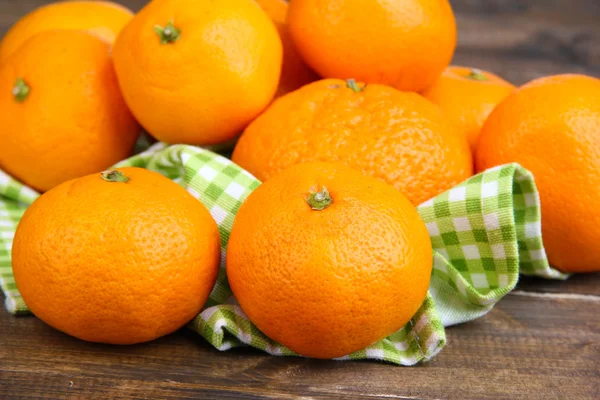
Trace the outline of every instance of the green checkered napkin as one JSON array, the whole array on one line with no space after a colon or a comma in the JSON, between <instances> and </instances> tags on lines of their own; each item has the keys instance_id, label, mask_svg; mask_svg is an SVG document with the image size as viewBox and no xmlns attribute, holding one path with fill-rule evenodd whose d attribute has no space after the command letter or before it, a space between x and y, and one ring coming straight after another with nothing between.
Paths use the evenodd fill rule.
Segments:
<instances>
[{"instance_id":1,"label":"green checkered napkin","mask_svg":"<svg viewBox=\"0 0 600 400\"><path fill-rule=\"evenodd\" d=\"M566 278L548 265L541 239L539 198L531 174L516 164L510 164L481 173L420 206L418 210L427 225L435 252L430 293L417 313L405 327L387 338L342 359L376 359L404 365L411 365L433 358L446 344L444 327L478 318L486 313L507 293L515 287L519 273L554 278ZM122 162L117 166L135 166L157 171L182 185L208 208L218 224L222 241L221 269L217 283L204 309L189 325L220 351L243 345L250 345L274 355L295 355L290 350L266 337L247 318L232 295L225 274L225 251L235 215L243 201L261 182L227 159L204 149L181 145L169 146L159 143L142 153ZM28 309L18 293L11 270L10 248L17 224L27 206L35 200L38 194L0 171L0 285L6 297L6 307L11 314L29 314Z\"/></svg>"}]
</instances>

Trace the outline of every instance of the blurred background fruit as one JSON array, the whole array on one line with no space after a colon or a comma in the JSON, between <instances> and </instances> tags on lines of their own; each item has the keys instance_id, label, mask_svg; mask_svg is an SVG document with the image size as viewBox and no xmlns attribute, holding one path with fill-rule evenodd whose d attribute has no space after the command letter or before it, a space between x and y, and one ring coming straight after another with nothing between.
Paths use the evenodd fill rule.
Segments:
<instances>
[{"instance_id":1,"label":"blurred background fruit","mask_svg":"<svg viewBox=\"0 0 600 400\"><path fill-rule=\"evenodd\" d=\"M67 182L42 195L26 211L15 233L12 264L15 280L21 295L34 314L52 327L84 340L115 344L130 344L148 341L175 331L196 316L207 299L215 283L220 259L220 240L217 225L204 205L176 183L155 172L138 168L124 168L108 173L97 173Z\"/></svg>"},{"instance_id":2,"label":"blurred background fruit","mask_svg":"<svg viewBox=\"0 0 600 400\"><path fill-rule=\"evenodd\" d=\"M398 330L415 314L426 296L432 267L432 247L425 225L410 202L393 187L340 164L310 163L291 167L259 187L245 201L235 219L227 249L227 274L233 291L243 310L263 333L301 355L319 358L339 357L364 348Z\"/></svg>"},{"instance_id":3,"label":"blurred background fruit","mask_svg":"<svg viewBox=\"0 0 600 400\"><path fill-rule=\"evenodd\" d=\"M288 3L284 0L256 0L257 2L270 17L277 27L283 46L283 61L279 85L276 97L280 96L297 89L304 85L319 79L318 75L308 67L296 50L295 46L291 39L286 21L286 17L288 8Z\"/></svg>"},{"instance_id":4,"label":"blurred background fruit","mask_svg":"<svg viewBox=\"0 0 600 400\"><path fill-rule=\"evenodd\" d=\"M581 75L560 75L537 79L525 85L504 100L491 114L484 126L477 146L476 163L478 171L505 163L516 162L533 172L540 195L542 207L542 229L545 248L551 265L568 272L587 272L600 270L600 167L600 79Z\"/></svg>"},{"instance_id":5,"label":"blurred background fruit","mask_svg":"<svg viewBox=\"0 0 600 400\"><path fill-rule=\"evenodd\" d=\"M402 192L415 205L425 201L461 182L472 175L472 158L467 141L448 121L437 106L415 93L402 92L387 86L374 84L367 86L350 81L326 79L308 85L277 100L246 129L235 148L232 159L264 182L289 166L310 161L340 161L366 174L383 180Z\"/></svg>"},{"instance_id":6,"label":"blurred background fruit","mask_svg":"<svg viewBox=\"0 0 600 400\"><path fill-rule=\"evenodd\" d=\"M40 191L45 191L65 181L91 173L100 171L129 156L139 134L139 127L127 107L121 95L110 55L110 44L85 31L67 30L57 30L39 33L28 40L4 62L0 66L0 120L3 124L0 139L0 168L26 184Z\"/></svg>"},{"instance_id":7,"label":"blurred background fruit","mask_svg":"<svg viewBox=\"0 0 600 400\"><path fill-rule=\"evenodd\" d=\"M127 8L115 2L103 1L61 1L42 6L24 16L5 34L0 43L0 62L4 61L23 43L29 38L40 32L58 29L89 30L111 44L120 31L133 18L133 13Z\"/></svg>"},{"instance_id":8,"label":"blurred background fruit","mask_svg":"<svg viewBox=\"0 0 600 400\"><path fill-rule=\"evenodd\" d=\"M473 152L480 131L487 118L496 105L515 90L515 86L492 73L478 69L458 66L449 66L431 87L422 92L423 96L440 106L446 116L454 122L460 132L466 134Z\"/></svg>"},{"instance_id":9,"label":"blurred background fruit","mask_svg":"<svg viewBox=\"0 0 600 400\"><path fill-rule=\"evenodd\" d=\"M162 142L202 145L221 143L233 138L272 101L278 86L282 60L282 44L275 26L266 13L252 0L224 0L217 2L189 0L164 0L151 2L138 13L117 39L113 51L116 70L125 100L138 120L147 131Z\"/></svg>"},{"instance_id":10,"label":"blurred background fruit","mask_svg":"<svg viewBox=\"0 0 600 400\"><path fill-rule=\"evenodd\" d=\"M452 59L456 43L456 24L452 9L447 0L404 0L388 1L366 0L294 0L289 4L288 21L291 35L300 53L308 64L324 78L354 79L368 83L388 84L401 90L420 91L431 85Z\"/></svg>"}]
</instances>

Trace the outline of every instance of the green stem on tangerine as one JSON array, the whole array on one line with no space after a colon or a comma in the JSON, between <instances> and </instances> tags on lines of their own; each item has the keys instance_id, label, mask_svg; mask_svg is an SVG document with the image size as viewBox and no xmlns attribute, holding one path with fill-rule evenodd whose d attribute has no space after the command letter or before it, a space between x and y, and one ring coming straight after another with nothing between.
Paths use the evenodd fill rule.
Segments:
<instances>
[{"instance_id":1,"label":"green stem on tangerine","mask_svg":"<svg viewBox=\"0 0 600 400\"><path fill-rule=\"evenodd\" d=\"M474 68L472 68L467 78L478 81L487 81L488 79L484 74L482 70Z\"/></svg>"},{"instance_id":2,"label":"green stem on tangerine","mask_svg":"<svg viewBox=\"0 0 600 400\"><path fill-rule=\"evenodd\" d=\"M331 197L329 192L324 185L321 190L316 192L311 192L306 200L312 209L319 211L323 210L333 203L333 201Z\"/></svg>"},{"instance_id":3,"label":"green stem on tangerine","mask_svg":"<svg viewBox=\"0 0 600 400\"><path fill-rule=\"evenodd\" d=\"M17 79L14 86L12 90L12 93L16 101L21 102L25 101L29 94L31 89L30 88L25 81L21 78L17 78Z\"/></svg>"},{"instance_id":4,"label":"green stem on tangerine","mask_svg":"<svg viewBox=\"0 0 600 400\"><path fill-rule=\"evenodd\" d=\"M101 172L101 175L102 179L108 182L118 182L125 183L129 181L130 177L127 176L120 171L116 170L106 170L108 171Z\"/></svg>"},{"instance_id":5,"label":"green stem on tangerine","mask_svg":"<svg viewBox=\"0 0 600 400\"><path fill-rule=\"evenodd\" d=\"M154 26L154 30L160 39L161 44L173 43L179 39L181 35L181 31L175 27L173 20L170 20L165 27L158 25Z\"/></svg>"},{"instance_id":6,"label":"green stem on tangerine","mask_svg":"<svg viewBox=\"0 0 600 400\"><path fill-rule=\"evenodd\" d=\"M356 79L349 79L345 82L347 83L347 87L351 89L355 92L363 92L366 85L361 88L362 87L359 87L355 80Z\"/></svg>"}]
</instances>

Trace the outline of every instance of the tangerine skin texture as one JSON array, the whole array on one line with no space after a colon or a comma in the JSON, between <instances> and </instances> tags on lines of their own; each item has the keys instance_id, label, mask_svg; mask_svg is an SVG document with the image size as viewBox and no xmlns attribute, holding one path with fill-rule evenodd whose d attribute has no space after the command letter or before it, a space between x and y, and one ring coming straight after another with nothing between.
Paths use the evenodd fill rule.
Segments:
<instances>
[{"instance_id":1,"label":"tangerine skin texture","mask_svg":"<svg viewBox=\"0 0 600 400\"><path fill-rule=\"evenodd\" d=\"M446 120L437 106L417 94L402 92L390 87L375 84L366 86L361 93L348 88L345 81L329 79L315 82L276 100L268 109L249 125L241 137L233 153L232 160L264 182L289 166L309 161L342 162L362 172L391 184L417 205L456 185L472 175L472 158L466 138L456 132L454 127Z\"/></svg>"},{"instance_id":2,"label":"tangerine skin texture","mask_svg":"<svg viewBox=\"0 0 600 400\"><path fill-rule=\"evenodd\" d=\"M478 171L509 162L517 162L532 172L540 195L542 216L542 232L545 249L551 265L566 272L585 272L600 271L600 148L600 80L582 75L558 75L535 80L527 84L505 99L491 114L483 128L478 144L476 163Z\"/></svg>"},{"instance_id":3,"label":"tangerine skin texture","mask_svg":"<svg viewBox=\"0 0 600 400\"><path fill-rule=\"evenodd\" d=\"M288 3L283 0L255 0L267 14L268 14L275 24L279 33L283 46L283 61L280 80L276 96L279 97L287 93L295 90L309 83L320 79L315 72L308 67L298 53L290 36L288 27L286 22L286 18L288 7Z\"/></svg>"},{"instance_id":4,"label":"tangerine skin texture","mask_svg":"<svg viewBox=\"0 0 600 400\"><path fill-rule=\"evenodd\" d=\"M151 2L141 10L119 35L114 47L115 66L124 97L132 112L148 132L160 141L198 145L217 144L233 138L271 102L278 86L282 61L282 44L274 24L254 0L163 0ZM179 39L172 43L162 43L155 30L156 26L165 27L171 20L181 32Z\"/></svg>"},{"instance_id":5,"label":"tangerine skin texture","mask_svg":"<svg viewBox=\"0 0 600 400\"><path fill-rule=\"evenodd\" d=\"M68 334L87 341L115 344L131 344L149 341L175 331L196 316L207 299L216 279L220 256L220 241L217 226L206 208L181 187L158 173L138 168L118 168L131 179L125 183L104 181L99 173L66 182L41 196L25 213L17 229L12 250L14 278L23 298L34 314L49 325Z\"/></svg>"},{"instance_id":6,"label":"tangerine skin texture","mask_svg":"<svg viewBox=\"0 0 600 400\"><path fill-rule=\"evenodd\" d=\"M454 121L460 132L466 134L473 152L475 151L475 147L479 133L489 115L498 104L516 89L515 86L496 75L486 71L480 71L486 80L482 81L469 78L472 68L457 66L449 66L432 86L422 92L423 96L439 106L444 112L446 116Z\"/></svg>"},{"instance_id":7,"label":"tangerine skin texture","mask_svg":"<svg viewBox=\"0 0 600 400\"><path fill-rule=\"evenodd\" d=\"M243 310L257 327L269 337L302 355L317 358L335 358L360 350L402 328L418 310L427 294L432 266L432 248L425 225L410 202L391 186L339 164L325 163L308 163L289 168L254 191L241 207L235 219L227 251L227 274L232 289ZM329 190L333 203L321 212L311 209L306 200L311 191L320 190L324 186Z\"/></svg>"},{"instance_id":8,"label":"tangerine skin texture","mask_svg":"<svg viewBox=\"0 0 600 400\"><path fill-rule=\"evenodd\" d=\"M407 91L420 91L431 85L453 58L457 37L456 24L452 8L447 0L292 0L289 5L288 20L290 32L299 52L307 63L321 76L326 78L353 79L370 83L386 84Z\"/></svg>"},{"instance_id":9,"label":"tangerine skin texture","mask_svg":"<svg viewBox=\"0 0 600 400\"><path fill-rule=\"evenodd\" d=\"M140 132L140 128L127 107L120 92L110 54L110 45L93 35L82 31L59 30L40 33L30 38L5 62L0 65L0 119L3 125L0 135L0 167L12 176L39 191L45 191L65 181L103 170L130 155ZM13 91L17 78L23 79L30 88L30 93L23 102L16 101Z\"/></svg>"},{"instance_id":10,"label":"tangerine skin texture","mask_svg":"<svg viewBox=\"0 0 600 400\"><path fill-rule=\"evenodd\" d=\"M96 34L105 41L112 43L120 31L133 18L133 13L127 8L116 3L105 1L64 1L46 5L38 8L21 18L17 23L13 25L3 38L0 44L0 62L4 61L28 39L38 33L51 30L61 29L88 30Z\"/></svg>"}]
</instances>

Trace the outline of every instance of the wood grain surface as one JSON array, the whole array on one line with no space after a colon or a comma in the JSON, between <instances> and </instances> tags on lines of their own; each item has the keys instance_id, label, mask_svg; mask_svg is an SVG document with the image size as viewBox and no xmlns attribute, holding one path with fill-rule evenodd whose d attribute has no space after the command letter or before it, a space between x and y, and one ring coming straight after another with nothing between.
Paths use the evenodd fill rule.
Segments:
<instances>
[{"instance_id":1,"label":"wood grain surface","mask_svg":"<svg viewBox=\"0 0 600 400\"><path fill-rule=\"evenodd\" d=\"M433 361L416 367L399 367L371 361L343 362L273 357L251 349L218 352L196 334L185 329L150 343L133 346L109 346L86 343L59 333L33 317L12 317L0 308L0 399L40 398L105 399L205 399L289 399L293 398L388 399L517 399L521 400L574 399L600 399L600 274L576 276L563 282L523 277L517 290L507 296L484 318L448 329L448 345ZM459 28L459 44L454 63L488 69L517 84L548 74L576 72L600 76L600 0L452 0ZM22 15L49 0L0 0L0 36ZM137 11L144 4L144 0L119 1Z\"/></svg>"},{"instance_id":2,"label":"wood grain surface","mask_svg":"<svg viewBox=\"0 0 600 400\"><path fill-rule=\"evenodd\" d=\"M599 399L600 388L600 295L577 296L576 292L529 298L530 292L517 291L504 299L484 318L448 329L448 346L431 362L415 367L401 367L370 361L342 362L268 356L252 349L218 352L192 331L185 330L147 344L124 347L92 344L74 339L52 329L33 317L14 318L0 311L0 399L33 398L132 399L143 398L174 399L210 398L219 399L264 398L282 399L303 397L308 399L331 398L463 399L468 400L501 399L536 400L559 399ZM600 276L588 277L600 287Z\"/></svg>"}]
</instances>

